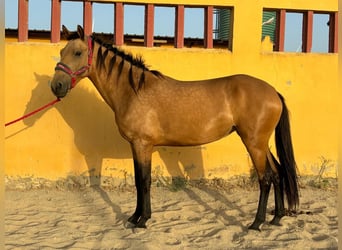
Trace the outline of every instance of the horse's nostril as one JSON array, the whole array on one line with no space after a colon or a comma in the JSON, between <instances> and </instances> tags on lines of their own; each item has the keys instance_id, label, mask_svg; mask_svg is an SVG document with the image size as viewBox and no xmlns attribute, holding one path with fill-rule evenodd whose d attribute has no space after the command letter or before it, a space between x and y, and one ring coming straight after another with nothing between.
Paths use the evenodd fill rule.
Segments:
<instances>
[{"instance_id":1,"label":"horse's nostril","mask_svg":"<svg viewBox=\"0 0 342 250\"><path fill-rule=\"evenodd\" d=\"M54 82L56 83L52 83L51 88L54 94L60 94L58 93L63 92L64 85L63 82L59 81Z\"/></svg>"}]
</instances>

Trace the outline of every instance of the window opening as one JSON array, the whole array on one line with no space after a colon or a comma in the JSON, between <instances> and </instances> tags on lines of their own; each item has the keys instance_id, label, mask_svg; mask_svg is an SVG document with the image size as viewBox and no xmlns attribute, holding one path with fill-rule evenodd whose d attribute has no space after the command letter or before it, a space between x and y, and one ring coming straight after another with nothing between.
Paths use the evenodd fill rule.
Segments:
<instances>
[{"instance_id":1,"label":"window opening","mask_svg":"<svg viewBox=\"0 0 342 250\"><path fill-rule=\"evenodd\" d=\"M175 19L176 15L175 14L175 7L174 7L155 6L154 11L154 46L162 46L166 44L174 44L175 30Z\"/></svg>"},{"instance_id":2,"label":"window opening","mask_svg":"<svg viewBox=\"0 0 342 250\"><path fill-rule=\"evenodd\" d=\"M185 7L184 12L184 46L187 47L203 47L204 45L204 8Z\"/></svg>"},{"instance_id":3,"label":"window opening","mask_svg":"<svg viewBox=\"0 0 342 250\"><path fill-rule=\"evenodd\" d=\"M29 30L42 30L49 31L50 29L51 21L51 1L31 0L29 2L28 0L29 6L28 20L29 26Z\"/></svg>"},{"instance_id":4,"label":"window opening","mask_svg":"<svg viewBox=\"0 0 342 250\"><path fill-rule=\"evenodd\" d=\"M113 33L114 31L114 4L110 3L93 3L93 13L92 28L93 32L104 33Z\"/></svg>"},{"instance_id":5,"label":"window opening","mask_svg":"<svg viewBox=\"0 0 342 250\"><path fill-rule=\"evenodd\" d=\"M302 38L303 24L303 15L302 13L292 12L286 12L285 25L285 36L284 47L284 51L289 52L302 52L302 44L303 36Z\"/></svg>"},{"instance_id":6,"label":"window opening","mask_svg":"<svg viewBox=\"0 0 342 250\"><path fill-rule=\"evenodd\" d=\"M329 51L329 21L330 17L329 14L326 14L314 13L313 18L313 33L312 48L312 52L324 53L328 53Z\"/></svg>"},{"instance_id":7,"label":"window opening","mask_svg":"<svg viewBox=\"0 0 342 250\"><path fill-rule=\"evenodd\" d=\"M193 8L187 7L185 8L184 27L184 37L187 38L198 38L203 39L204 37L204 8Z\"/></svg>"},{"instance_id":8,"label":"window opening","mask_svg":"<svg viewBox=\"0 0 342 250\"><path fill-rule=\"evenodd\" d=\"M145 6L143 5L124 5L124 34L127 35L136 35L143 36L144 34L144 21L145 23L144 16Z\"/></svg>"},{"instance_id":9,"label":"window opening","mask_svg":"<svg viewBox=\"0 0 342 250\"><path fill-rule=\"evenodd\" d=\"M169 37L174 37L175 23L175 8L173 7L167 7L155 6L154 15L154 35L156 36Z\"/></svg>"},{"instance_id":10,"label":"window opening","mask_svg":"<svg viewBox=\"0 0 342 250\"><path fill-rule=\"evenodd\" d=\"M9 0L5 0L5 28L8 29L17 29L18 27L18 1Z\"/></svg>"},{"instance_id":11,"label":"window opening","mask_svg":"<svg viewBox=\"0 0 342 250\"><path fill-rule=\"evenodd\" d=\"M62 1L61 4L61 24L66 26L69 30L76 30L78 24L83 26L83 2L66 1Z\"/></svg>"}]
</instances>

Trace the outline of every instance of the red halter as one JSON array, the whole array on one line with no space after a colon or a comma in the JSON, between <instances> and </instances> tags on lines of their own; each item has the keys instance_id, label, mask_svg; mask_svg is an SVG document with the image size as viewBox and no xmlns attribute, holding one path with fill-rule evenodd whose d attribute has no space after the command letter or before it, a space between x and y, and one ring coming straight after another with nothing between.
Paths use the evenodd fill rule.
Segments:
<instances>
[{"instance_id":1,"label":"red halter","mask_svg":"<svg viewBox=\"0 0 342 250\"><path fill-rule=\"evenodd\" d=\"M92 47L92 39L89 35L88 40L88 65L84 66L79 69L75 71L72 71L69 66L61 62L58 62L55 68L55 70L60 70L66 73L71 76L71 82L70 89L72 89L76 84L76 77L87 71L90 67L92 63L93 52Z\"/></svg>"}]
</instances>

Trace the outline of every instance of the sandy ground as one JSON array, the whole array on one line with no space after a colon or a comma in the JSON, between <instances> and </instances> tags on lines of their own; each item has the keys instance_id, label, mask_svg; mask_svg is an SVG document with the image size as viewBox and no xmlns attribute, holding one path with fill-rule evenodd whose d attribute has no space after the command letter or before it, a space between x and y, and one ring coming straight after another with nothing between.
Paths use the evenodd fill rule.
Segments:
<instances>
[{"instance_id":1,"label":"sandy ground","mask_svg":"<svg viewBox=\"0 0 342 250\"><path fill-rule=\"evenodd\" d=\"M5 249L12 249L164 249L305 249L337 249L338 240L337 201L337 188L319 189L308 186L302 187L300 192L301 204L296 214L284 217L281 222L282 226L273 226L267 223L263 224L260 232L246 230L248 226L253 220L256 212L259 193L257 189L238 187L227 190L206 185L186 185L179 190L175 191L165 187L152 186L152 218L147 222L148 229L129 229L125 227L125 222L135 207L135 192L133 188L115 189L107 189L92 187L70 190L58 190L51 188L45 188L25 190L6 190L5 197ZM273 194L271 192L267 214L267 222L272 219L272 210L274 206Z\"/></svg>"}]
</instances>

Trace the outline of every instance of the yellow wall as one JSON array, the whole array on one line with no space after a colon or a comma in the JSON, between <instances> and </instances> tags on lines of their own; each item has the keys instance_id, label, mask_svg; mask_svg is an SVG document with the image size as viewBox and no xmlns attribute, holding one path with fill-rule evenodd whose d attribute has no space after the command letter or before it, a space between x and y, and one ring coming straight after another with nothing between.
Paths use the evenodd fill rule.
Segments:
<instances>
[{"instance_id":1,"label":"yellow wall","mask_svg":"<svg viewBox=\"0 0 342 250\"><path fill-rule=\"evenodd\" d=\"M290 53L269 52L264 49L268 47L260 41L262 4L274 7L278 6L337 11L337 5L331 1L318 1L323 3L313 3L314 8L307 8L307 1L259 1L260 6L251 8L249 1L214 1L219 5L227 4L234 5L234 32L233 51L213 49L189 49L125 47L126 51L142 54L151 67L173 77L184 80L209 78L238 73L246 73L263 79L273 85L286 98L291 114L292 133L295 152L300 175L318 174L323 158L330 160L326 174L333 177L337 176L336 166L338 145L337 136L338 132L336 107L338 106L338 54ZM87 175L91 173L101 172L105 176L112 176L122 178L133 175L133 164L128 143L121 138L117 130L112 112L99 96L89 80L83 80L68 96L52 108L26 120L5 128L5 173L10 176L30 176L47 178L52 180L71 175ZM59 56L59 51L66 43L52 44L44 42L33 42L19 43L7 40L5 47L5 118L7 122L35 109L54 99L48 84L54 72L54 68ZM199 147L180 148L158 147L153 155L153 174L158 175L181 175L192 178L206 177L210 178L219 177L226 178L236 175L249 174L251 163L249 157L238 136L234 134L219 141ZM274 150L273 138L269 146ZM202 4L206 1L196 1Z\"/></svg>"}]
</instances>

